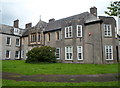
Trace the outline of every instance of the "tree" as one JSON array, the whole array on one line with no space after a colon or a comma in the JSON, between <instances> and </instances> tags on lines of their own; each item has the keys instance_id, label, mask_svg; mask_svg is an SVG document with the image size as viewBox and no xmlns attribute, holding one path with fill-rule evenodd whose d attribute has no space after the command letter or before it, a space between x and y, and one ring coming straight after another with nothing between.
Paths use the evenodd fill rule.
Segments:
<instances>
[{"instance_id":1,"label":"tree","mask_svg":"<svg viewBox=\"0 0 120 88\"><path fill-rule=\"evenodd\" d=\"M120 19L120 1L114 1L112 2L111 2L110 6L106 8L110 11L105 11L105 14L108 14L110 16L118 16L118 14Z\"/></svg>"},{"instance_id":2,"label":"tree","mask_svg":"<svg viewBox=\"0 0 120 88\"><path fill-rule=\"evenodd\" d=\"M32 49L29 51L28 50L26 63L40 62L48 62L52 63L56 62L55 49L55 48L48 46L42 46L40 47L36 47Z\"/></svg>"}]
</instances>

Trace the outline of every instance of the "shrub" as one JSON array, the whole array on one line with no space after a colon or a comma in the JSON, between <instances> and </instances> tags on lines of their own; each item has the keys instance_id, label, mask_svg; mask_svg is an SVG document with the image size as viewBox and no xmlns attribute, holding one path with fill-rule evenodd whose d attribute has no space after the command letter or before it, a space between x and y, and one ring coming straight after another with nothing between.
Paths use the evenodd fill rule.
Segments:
<instances>
[{"instance_id":1,"label":"shrub","mask_svg":"<svg viewBox=\"0 0 120 88\"><path fill-rule=\"evenodd\" d=\"M26 63L39 62L46 62L55 63L56 62L55 49L55 48L48 46L43 46L39 47L36 47L32 49L29 51L28 50L27 56Z\"/></svg>"}]
</instances>

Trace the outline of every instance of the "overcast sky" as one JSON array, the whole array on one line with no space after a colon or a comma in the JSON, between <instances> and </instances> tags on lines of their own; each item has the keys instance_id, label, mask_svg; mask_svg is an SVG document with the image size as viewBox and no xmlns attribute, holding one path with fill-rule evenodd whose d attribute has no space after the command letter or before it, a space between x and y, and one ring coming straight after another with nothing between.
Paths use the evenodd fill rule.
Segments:
<instances>
[{"instance_id":1,"label":"overcast sky","mask_svg":"<svg viewBox=\"0 0 120 88\"><path fill-rule=\"evenodd\" d=\"M48 22L49 19L54 18L57 20L63 18L74 15L84 12L88 11L89 13L89 8L93 6L96 6L98 9L98 16L103 15L101 16L106 16L106 14L104 14L104 11L106 11L108 6L109 6L110 2L114 0L1 0L0 2L2 5L2 6L0 10L0 16L2 13L2 24L6 24L12 26L14 20L19 19L19 25L21 28L25 28L24 24L25 25L27 23L32 22L33 27L35 25L36 25L40 18L40 14L42 20Z\"/></svg>"}]
</instances>

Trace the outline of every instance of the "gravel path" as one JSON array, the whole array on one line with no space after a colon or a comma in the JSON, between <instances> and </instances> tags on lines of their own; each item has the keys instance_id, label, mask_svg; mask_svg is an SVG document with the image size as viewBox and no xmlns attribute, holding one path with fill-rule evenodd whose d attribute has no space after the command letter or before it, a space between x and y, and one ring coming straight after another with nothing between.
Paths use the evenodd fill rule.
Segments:
<instances>
[{"instance_id":1,"label":"gravel path","mask_svg":"<svg viewBox=\"0 0 120 88\"><path fill-rule=\"evenodd\" d=\"M7 72L2 72L2 79L12 80L21 81L27 81L42 82L72 82L76 83L83 82L92 82L90 81L95 82L106 82L113 81L117 81L119 80L120 82L120 79L117 78L120 77L120 74L115 73L117 74L106 74L92 75L23 75L15 73Z\"/></svg>"}]
</instances>

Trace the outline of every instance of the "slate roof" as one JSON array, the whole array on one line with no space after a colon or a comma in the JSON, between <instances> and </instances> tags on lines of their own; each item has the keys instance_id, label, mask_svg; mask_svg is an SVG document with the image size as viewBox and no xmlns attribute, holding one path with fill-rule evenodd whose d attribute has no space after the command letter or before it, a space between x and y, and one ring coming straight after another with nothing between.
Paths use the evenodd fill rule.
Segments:
<instances>
[{"instance_id":1,"label":"slate roof","mask_svg":"<svg viewBox=\"0 0 120 88\"><path fill-rule=\"evenodd\" d=\"M0 32L2 33L13 34L13 29L15 29L11 26L6 25L2 24L0 24Z\"/></svg>"},{"instance_id":2,"label":"slate roof","mask_svg":"<svg viewBox=\"0 0 120 88\"><path fill-rule=\"evenodd\" d=\"M28 36L29 30L35 29L34 28L39 30L40 31L44 30L42 31L45 32L49 32L50 31L62 29L62 23L66 21L76 20L80 19L81 20L85 20L83 21L84 23L82 24L93 21L93 20L97 20L99 19L95 19L97 18L88 12L83 12L85 13L82 13L68 17L57 20L51 21L48 23L41 20L39 20L39 22L34 26L30 28L24 29L25 30L21 29L22 35L23 36ZM6 33L13 34L13 31L14 27L5 25L3 25L1 31L2 29L2 32Z\"/></svg>"},{"instance_id":3,"label":"slate roof","mask_svg":"<svg viewBox=\"0 0 120 88\"><path fill-rule=\"evenodd\" d=\"M2 33L14 35L14 27L13 26L9 26L4 24L0 24L0 33ZM25 31L24 29L19 28L21 32L22 35Z\"/></svg>"},{"instance_id":4,"label":"slate roof","mask_svg":"<svg viewBox=\"0 0 120 88\"><path fill-rule=\"evenodd\" d=\"M61 28L61 26L62 22L71 20L84 19L85 20L89 18L90 14L89 12L86 12L76 15L68 17L58 20L53 21L48 23L46 29L45 27L45 32L48 31L56 30Z\"/></svg>"}]
</instances>

